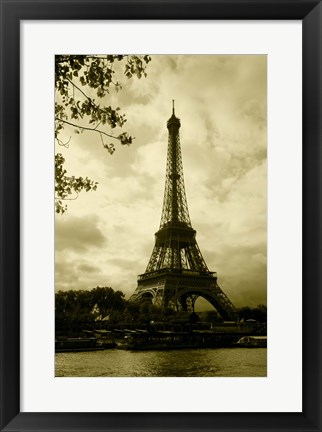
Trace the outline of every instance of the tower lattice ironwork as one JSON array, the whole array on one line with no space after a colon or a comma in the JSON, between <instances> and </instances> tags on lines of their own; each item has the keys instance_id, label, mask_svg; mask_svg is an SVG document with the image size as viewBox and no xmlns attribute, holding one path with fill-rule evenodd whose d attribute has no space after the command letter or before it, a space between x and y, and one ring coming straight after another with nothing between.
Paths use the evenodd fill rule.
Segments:
<instances>
[{"instance_id":1,"label":"tower lattice ironwork","mask_svg":"<svg viewBox=\"0 0 322 432\"><path fill-rule=\"evenodd\" d=\"M154 304L164 307L168 307L179 310L194 310L194 303L198 297L202 297L208 301L214 306L224 319L233 320L237 319L237 311L228 298L218 286L216 273L209 270L198 246L196 239L196 232L192 227L189 215L185 191L179 131L181 125L179 120L175 115L174 104L173 100L173 112L167 123L168 133L168 144L165 188L163 205L160 226L155 235L155 244L148 264L144 274L138 275L138 286L131 298L132 301L138 301L151 300Z\"/></svg>"}]
</instances>

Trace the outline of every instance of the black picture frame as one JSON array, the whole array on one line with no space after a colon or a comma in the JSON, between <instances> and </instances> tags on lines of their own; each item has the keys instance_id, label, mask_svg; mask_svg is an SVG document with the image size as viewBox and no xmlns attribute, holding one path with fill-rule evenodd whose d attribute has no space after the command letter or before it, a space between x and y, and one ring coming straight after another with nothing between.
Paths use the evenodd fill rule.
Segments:
<instances>
[{"instance_id":1,"label":"black picture frame","mask_svg":"<svg viewBox=\"0 0 322 432\"><path fill-rule=\"evenodd\" d=\"M321 46L322 39L321 2L314 0L177 0L170 1L124 0L74 0L59 1L53 0L0 0L1 10L1 230L1 295L0 299L1 319L0 423L1 431L148 431L239 431L243 430L270 431L322 431L322 402L321 398L322 380L321 351L322 346L321 259L321 85ZM141 19L158 20L172 19L205 20L213 19L302 20L303 40L303 252L303 413L49 413L20 413L20 360L19 337L20 332L19 305L20 275L19 269L20 255L20 155L19 142L20 24L21 20L49 20Z\"/></svg>"}]
</instances>

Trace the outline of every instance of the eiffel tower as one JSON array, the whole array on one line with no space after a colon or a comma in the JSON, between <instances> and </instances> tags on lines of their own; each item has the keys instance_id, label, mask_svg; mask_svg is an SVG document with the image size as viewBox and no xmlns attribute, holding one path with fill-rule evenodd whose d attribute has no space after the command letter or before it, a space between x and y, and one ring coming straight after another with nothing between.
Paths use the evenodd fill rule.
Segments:
<instances>
[{"instance_id":1,"label":"eiffel tower","mask_svg":"<svg viewBox=\"0 0 322 432\"><path fill-rule=\"evenodd\" d=\"M236 320L238 313L233 305L217 284L217 272L211 272L208 268L196 241L196 232L192 227L189 215L185 191L179 134L180 120L175 116L174 101L172 115L167 123L168 133L168 144L166 174L164 198L160 226L155 235L155 246L144 274L138 275L138 286L131 298L131 301L139 302L147 300L162 307L169 307L176 310L194 311L194 305L197 298L202 297L212 304L225 320Z\"/></svg>"}]
</instances>

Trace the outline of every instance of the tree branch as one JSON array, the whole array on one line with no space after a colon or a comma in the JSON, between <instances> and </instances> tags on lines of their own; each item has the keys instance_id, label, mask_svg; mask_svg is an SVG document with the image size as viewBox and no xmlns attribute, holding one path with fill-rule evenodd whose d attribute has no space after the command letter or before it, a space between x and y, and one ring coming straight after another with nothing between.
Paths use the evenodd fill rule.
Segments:
<instances>
[{"instance_id":1,"label":"tree branch","mask_svg":"<svg viewBox=\"0 0 322 432\"><path fill-rule=\"evenodd\" d=\"M96 107L94 108L98 108L98 106L94 103L92 99L87 96L74 82L67 77L65 78L81 93Z\"/></svg>"},{"instance_id":2,"label":"tree branch","mask_svg":"<svg viewBox=\"0 0 322 432\"><path fill-rule=\"evenodd\" d=\"M110 138L116 139L119 140L119 138L115 136L109 134L103 131L93 128L77 125L67 121L60 118L55 117L55 121L59 121L74 127L85 130L97 132L97 133L102 134Z\"/></svg>"},{"instance_id":3,"label":"tree branch","mask_svg":"<svg viewBox=\"0 0 322 432\"><path fill-rule=\"evenodd\" d=\"M61 140L59 138L55 138L59 145L65 147L65 148L69 148L69 143L71 140L71 136L68 141L65 143Z\"/></svg>"}]
</instances>

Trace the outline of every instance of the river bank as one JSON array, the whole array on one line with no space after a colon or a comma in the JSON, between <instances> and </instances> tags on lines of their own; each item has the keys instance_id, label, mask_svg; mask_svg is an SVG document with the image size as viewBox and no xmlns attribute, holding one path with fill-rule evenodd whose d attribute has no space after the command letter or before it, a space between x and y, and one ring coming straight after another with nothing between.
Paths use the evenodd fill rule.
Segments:
<instances>
[{"instance_id":1,"label":"river bank","mask_svg":"<svg viewBox=\"0 0 322 432\"><path fill-rule=\"evenodd\" d=\"M244 336L248 336L254 333L264 335L264 333L255 332L253 327L230 325L232 326L220 327L210 330L190 329L186 331L153 330L133 329L115 329L111 331L106 330L84 331L85 336L75 337L72 338L62 337L57 338L55 342L55 352L91 351L116 348L128 350L164 350L179 349L202 348L225 348L235 346L239 339Z\"/></svg>"}]
</instances>

